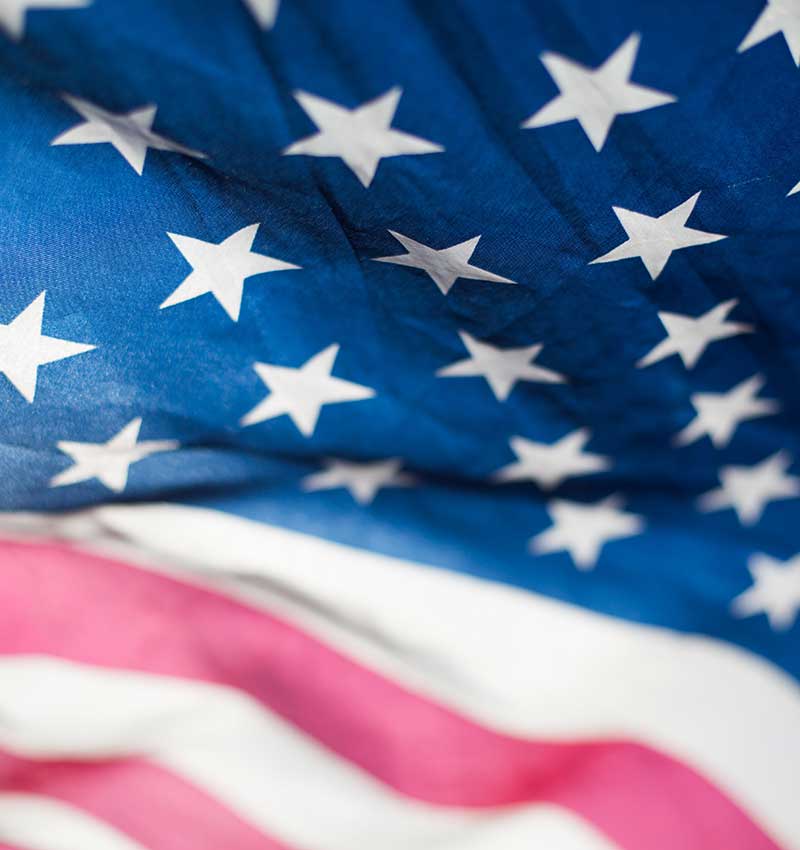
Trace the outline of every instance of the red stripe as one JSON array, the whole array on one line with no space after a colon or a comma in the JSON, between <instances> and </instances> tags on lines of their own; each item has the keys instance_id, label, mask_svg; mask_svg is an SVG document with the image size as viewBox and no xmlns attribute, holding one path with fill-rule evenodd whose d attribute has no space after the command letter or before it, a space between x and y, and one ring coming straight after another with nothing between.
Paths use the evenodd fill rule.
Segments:
<instances>
[{"instance_id":1,"label":"red stripe","mask_svg":"<svg viewBox=\"0 0 800 850\"><path fill-rule=\"evenodd\" d=\"M115 759L89 762L31 760L0 750L0 790L5 792L32 793L54 798L80 809L109 824L150 850L287 850L286 846L275 841L241 820L209 795L162 769L138 758Z\"/></svg>"},{"instance_id":2,"label":"red stripe","mask_svg":"<svg viewBox=\"0 0 800 850\"><path fill-rule=\"evenodd\" d=\"M58 546L0 543L0 598L5 600L0 616L0 653L47 653L82 662L209 681L239 688L323 743L402 793L435 804L464 807L486 807L537 801L557 803L581 815L626 850L776 850L777 845L724 794L688 766L652 749L625 741L565 742L531 741L496 733L409 691L350 660L291 625L220 595L144 570Z\"/></svg>"}]
</instances>

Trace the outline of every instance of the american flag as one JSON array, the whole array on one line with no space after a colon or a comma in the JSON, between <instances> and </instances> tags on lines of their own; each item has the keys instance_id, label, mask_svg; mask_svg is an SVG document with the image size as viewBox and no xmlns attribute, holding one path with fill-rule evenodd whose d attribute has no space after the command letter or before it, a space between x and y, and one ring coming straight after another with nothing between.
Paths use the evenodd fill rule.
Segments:
<instances>
[{"instance_id":1,"label":"american flag","mask_svg":"<svg viewBox=\"0 0 800 850\"><path fill-rule=\"evenodd\" d=\"M800 850L800 183L800 0L0 0L0 849L50 850Z\"/></svg>"}]
</instances>

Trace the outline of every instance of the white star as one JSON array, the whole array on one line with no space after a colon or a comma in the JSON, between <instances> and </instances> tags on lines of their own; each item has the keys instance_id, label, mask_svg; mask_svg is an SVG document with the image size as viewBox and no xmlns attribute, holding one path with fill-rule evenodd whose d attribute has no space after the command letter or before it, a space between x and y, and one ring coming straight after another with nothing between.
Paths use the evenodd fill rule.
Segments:
<instances>
[{"instance_id":1,"label":"white star","mask_svg":"<svg viewBox=\"0 0 800 850\"><path fill-rule=\"evenodd\" d=\"M269 395L241 419L240 425L247 426L286 414L290 417L303 435L309 437L313 434L322 408L326 404L361 400L375 397L374 389L331 376L331 374L339 349L339 344L333 344L312 357L300 367L295 368L279 366L257 362L254 366L255 371L270 391Z\"/></svg>"},{"instance_id":2,"label":"white star","mask_svg":"<svg viewBox=\"0 0 800 850\"><path fill-rule=\"evenodd\" d=\"M786 474L792 463L791 455L783 451L779 451L761 462L752 466L727 466L722 468L720 472L721 487L703 494L698 501L698 507L703 513L733 507L742 525L753 525L758 522L765 508L770 501L800 496L800 478Z\"/></svg>"},{"instance_id":3,"label":"white star","mask_svg":"<svg viewBox=\"0 0 800 850\"><path fill-rule=\"evenodd\" d=\"M319 157L340 157L366 188L370 185L381 159L393 156L442 152L444 147L426 140L391 128L402 91L401 87L394 87L382 95L351 110L312 94L301 91L294 92L295 99L318 128L319 132L295 142L282 151L284 155L307 155Z\"/></svg>"},{"instance_id":4,"label":"white star","mask_svg":"<svg viewBox=\"0 0 800 850\"><path fill-rule=\"evenodd\" d=\"M64 486L96 478L109 489L118 493L123 492L127 484L130 465L137 462L154 453L173 450L179 447L178 442L173 440L156 440L137 442L142 422L142 418L135 418L121 429L117 434L105 443L89 443L61 441L57 444L59 450L70 456L75 463L55 476L50 483L51 487Z\"/></svg>"},{"instance_id":5,"label":"white star","mask_svg":"<svg viewBox=\"0 0 800 850\"><path fill-rule=\"evenodd\" d=\"M169 233L169 237L190 265L193 270L170 296L160 306L161 310L211 292L233 322L239 320L245 279L251 276L274 271L296 269L301 267L250 251L260 224L256 223L239 230L220 243L206 242L195 238Z\"/></svg>"},{"instance_id":6,"label":"white star","mask_svg":"<svg viewBox=\"0 0 800 850\"><path fill-rule=\"evenodd\" d=\"M71 9L84 8L90 5L93 0L0 0L0 28L6 31L9 37L15 40L20 40L24 35L26 12L30 10Z\"/></svg>"},{"instance_id":7,"label":"white star","mask_svg":"<svg viewBox=\"0 0 800 850\"><path fill-rule=\"evenodd\" d=\"M636 257L640 257L653 281L660 275L674 251L718 241L728 237L698 230L685 226L701 193L699 192L681 204L657 218L618 207L613 207L615 214L628 235L628 239L608 253L594 260L590 264L613 262Z\"/></svg>"},{"instance_id":8,"label":"white star","mask_svg":"<svg viewBox=\"0 0 800 850\"><path fill-rule=\"evenodd\" d=\"M696 418L674 438L674 444L678 446L688 445L708 434L715 448L723 448L730 442L738 425L747 420L777 413L781 408L776 400L755 398L766 382L761 375L754 375L725 393L694 393L691 397L691 401L696 411Z\"/></svg>"},{"instance_id":9,"label":"white star","mask_svg":"<svg viewBox=\"0 0 800 850\"><path fill-rule=\"evenodd\" d=\"M561 93L523 123L522 128L538 128L577 119L596 151L600 151L604 145L616 116L640 112L677 101L673 95L630 82L641 39L639 33L633 33L599 68L589 68L565 56L549 52L543 53L541 60Z\"/></svg>"},{"instance_id":10,"label":"white star","mask_svg":"<svg viewBox=\"0 0 800 850\"><path fill-rule=\"evenodd\" d=\"M148 149L177 152L195 158L206 158L204 154L171 141L151 130L157 111L156 105L147 105L125 113L111 113L83 99L65 94L64 100L86 120L52 139L51 146L110 143L124 158L138 174L142 174Z\"/></svg>"},{"instance_id":11,"label":"white star","mask_svg":"<svg viewBox=\"0 0 800 850\"><path fill-rule=\"evenodd\" d=\"M592 435L588 428L580 428L568 434L552 444L541 443L517 436L511 437L510 445L518 460L502 468L495 473L494 480L501 482L511 482L525 480L535 481L542 489L550 490L558 487L566 478L607 470L611 465L611 459L605 456L582 451Z\"/></svg>"},{"instance_id":12,"label":"white star","mask_svg":"<svg viewBox=\"0 0 800 850\"><path fill-rule=\"evenodd\" d=\"M263 29L270 29L274 26L277 16L279 8L280 0L244 0L245 4L255 19L258 25Z\"/></svg>"},{"instance_id":13,"label":"white star","mask_svg":"<svg viewBox=\"0 0 800 850\"><path fill-rule=\"evenodd\" d=\"M760 43L778 33L782 33L791 53L796 65L800 66L800 0L768 0L766 5L738 48L738 52L743 52Z\"/></svg>"},{"instance_id":14,"label":"white star","mask_svg":"<svg viewBox=\"0 0 800 850\"><path fill-rule=\"evenodd\" d=\"M784 563L762 553L757 553L750 558L748 565L753 581L753 585L733 600L732 611L736 617L747 617L762 613L766 614L773 630L788 630L794 623L800 607L800 553Z\"/></svg>"},{"instance_id":15,"label":"white star","mask_svg":"<svg viewBox=\"0 0 800 850\"><path fill-rule=\"evenodd\" d=\"M554 524L548 529L532 538L528 545L533 554L545 554L564 550L568 551L578 569L589 570L595 567L603 546L610 541L637 535L644 530L644 518L622 511L622 501L614 495L596 503L589 504L557 499L549 502L547 508Z\"/></svg>"},{"instance_id":16,"label":"white star","mask_svg":"<svg viewBox=\"0 0 800 850\"><path fill-rule=\"evenodd\" d=\"M787 195L787 197L790 196L800 193L800 182L798 182L790 191Z\"/></svg>"},{"instance_id":17,"label":"white star","mask_svg":"<svg viewBox=\"0 0 800 850\"><path fill-rule=\"evenodd\" d=\"M457 279L481 280L515 285L516 281L502 277L470 264L469 261L481 237L477 236L464 242L442 249L434 249L392 230L387 231L407 250L406 254L374 258L378 262L388 263L422 269L431 277L443 294L447 294Z\"/></svg>"},{"instance_id":18,"label":"white star","mask_svg":"<svg viewBox=\"0 0 800 850\"><path fill-rule=\"evenodd\" d=\"M747 333L752 333L754 329L751 325L726 321L728 315L738 304L736 298L722 303L696 318L681 314L660 311L658 315L668 335L636 364L638 368L644 368L677 353L687 369L692 369L696 364L706 349L712 342Z\"/></svg>"},{"instance_id":19,"label":"white star","mask_svg":"<svg viewBox=\"0 0 800 850\"><path fill-rule=\"evenodd\" d=\"M412 477L401 472L403 461L399 457L369 462L360 462L338 459L327 459L323 462L327 468L303 478L302 487L306 492L334 489L345 487L359 504L366 505L372 502L380 489L387 487L406 487L415 483Z\"/></svg>"},{"instance_id":20,"label":"white star","mask_svg":"<svg viewBox=\"0 0 800 850\"><path fill-rule=\"evenodd\" d=\"M548 383L566 383L566 377L552 370L538 366L533 362L543 348L542 343L524 347L503 349L477 339L465 331L459 331L459 335L470 356L438 370L435 374L440 377L466 377L481 376L486 379L498 401L504 401L508 398L516 383L521 380Z\"/></svg>"},{"instance_id":21,"label":"white star","mask_svg":"<svg viewBox=\"0 0 800 850\"><path fill-rule=\"evenodd\" d=\"M33 402L37 386L38 368L43 365L64 359L93 350L97 346L69 341L41 334L46 292L43 292L7 325L0 324L0 370L28 402Z\"/></svg>"}]
</instances>

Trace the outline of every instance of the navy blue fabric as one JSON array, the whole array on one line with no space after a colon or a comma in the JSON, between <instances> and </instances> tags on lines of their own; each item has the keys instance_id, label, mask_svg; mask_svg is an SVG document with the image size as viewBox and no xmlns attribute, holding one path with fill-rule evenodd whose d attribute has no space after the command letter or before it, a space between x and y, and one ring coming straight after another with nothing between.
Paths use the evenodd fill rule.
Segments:
<instances>
[{"instance_id":1,"label":"navy blue fabric","mask_svg":"<svg viewBox=\"0 0 800 850\"><path fill-rule=\"evenodd\" d=\"M735 50L763 7L761 0L557 0L380 0L284 0L274 30L262 33L239 0L98 0L86 10L29 13L24 41L0 40L0 322L8 322L46 288L45 334L97 344L97 351L41 368L36 400L30 406L4 378L0 383L0 507L6 510L75 508L110 500L175 500L205 505L533 590L626 618L715 635L749 648L800 676L800 628L773 634L764 616L735 620L729 602L751 584L746 561L756 551L787 559L799 549L800 499L772 503L756 527L742 528L732 511L698 514L695 497L715 486L720 465L754 463L782 448L800 457L800 241L800 197L785 197L800 177L800 73L779 35L740 55ZM593 429L592 451L614 456L615 466L603 474L566 482L557 492L566 498L592 501L618 491L648 523L644 534L607 545L593 573L578 572L565 552L533 558L525 543L551 524L536 485L491 486L486 477L513 458L506 441L514 433L547 443L582 425ZM677 95L678 103L617 119L603 151L597 154L576 122L527 131L519 125L558 92L538 56L546 49L597 66L634 30L643 35L633 80ZM404 87L394 126L445 146L444 153L384 160L366 190L340 160L280 156L281 148L316 129L291 96L299 88L352 108L396 85ZM253 249L304 267L247 281L240 322L233 324L210 295L162 312L158 307L189 272L167 231L216 242L255 221L262 223ZM312 438L304 438L287 416L242 429L237 423L267 392L251 367L256 360L296 367L334 341L342 346L333 374L377 389L374 400L326 407ZM207 162L150 150L142 178L108 145L49 147L49 141L81 119L59 96L66 91L117 112L156 102L155 131L209 155ZM588 263L625 239L612 205L659 216L702 189L690 225L731 237L720 243L675 253L655 283L638 260L589 267ZM55 448L58 440L105 441L135 416L143 416L142 439L177 438L185 448L134 464L125 493L115 498L97 481L50 490L47 482L70 461ZM501 346L545 344L538 363L571 376L569 385L520 384L502 405L482 379L436 379L435 370L465 356L458 329ZM782 413L742 424L728 448L714 449L707 439L677 450L670 439L692 419L691 392L727 390L757 371L768 379L762 396L781 399ZM675 357L639 371L634 364L663 337L659 309L696 315L729 298L740 299L734 319L753 323L759 332L714 344L691 372ZM297 483L326 456L365 458L401 456L423 483L415 489L385 490L366 508L342 490L304 494ZM460 280L446 298L423 272L369 261L401 250L388 228L440 248L483 235L472 262L519 282L516 287Z\"/></svg>"}]
</instances>

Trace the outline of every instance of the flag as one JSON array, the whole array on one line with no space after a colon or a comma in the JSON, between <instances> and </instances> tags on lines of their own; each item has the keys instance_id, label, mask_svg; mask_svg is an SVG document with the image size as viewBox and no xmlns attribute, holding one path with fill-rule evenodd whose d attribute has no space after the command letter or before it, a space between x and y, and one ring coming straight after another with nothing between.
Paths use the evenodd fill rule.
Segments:
<instances>
[{"instance_id":1,"label":"flag","mask_svg":"<svg viewBox=\"0 0 800 850\"><path fill-rule=\"evenodd\" d=\"M551 0L337 0L0 0L0 846L22 850L568 850L800 850L800 405L800 254L800 6L793 0Z\"/></svg>"}]
</instances>

